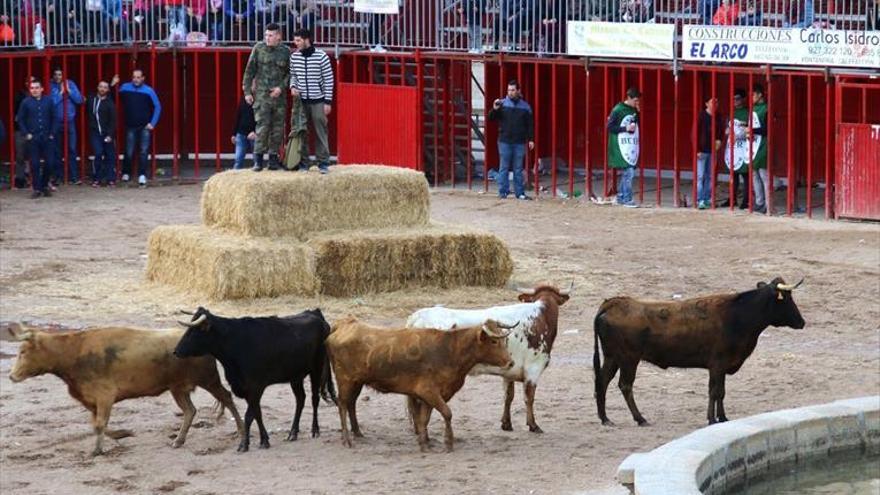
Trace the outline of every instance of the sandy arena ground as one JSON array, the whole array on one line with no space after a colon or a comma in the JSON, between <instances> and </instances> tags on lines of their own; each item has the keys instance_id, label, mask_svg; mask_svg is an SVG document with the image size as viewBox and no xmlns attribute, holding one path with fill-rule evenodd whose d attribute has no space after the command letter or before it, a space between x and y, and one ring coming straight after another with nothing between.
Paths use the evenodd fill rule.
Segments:
<instances>
[{"instance_id":1,"label":"sandy arena ground","mask_svg":"<svg viewBox=\"0 0 880 495\"><path fill-rule=\"evenodd\" d=\"M536 417L546 434L532 434L526 429L522 390L518 386L513 415L515 432L500 431L502 388L497 377L471 377L451 403L457 444L454 454L443 453L440 415L432 421L433 453L421 454L404 418L403 398L364 390L358 410L366 437L349 450L341 446L337 410L325 404L320 407L321 438L284 442L293 412L293 397L288 386L273 385L264 396L263 409L273 448L238 455L232 420L216 423L209 413L212 397L200 390L193 399L200 410L185 446L174 451L169 445L180 420L170 395L126 401L114 407L110 427L134 429L136 437L106 442L109 453L96 459L88 456L94 444L87 411L73 400L59 378L47 375L12 385L7 376L18 348L5 334L0 345L0 486L3 494L116 493L260 494L267 493L570 493L588 490L617 494L614 472L630 452L646 451L705 425L708 375L702 370L663 370L643 364L635 383L635 398L651 427L636 427L616 387L609 388L609 414L618 426L602 428L596 417L592 388L592 318L602 299L622 294L664 299L745 290L779 275L791 282L807 277L794 296L808 325L802 330L769 328L739 374L728 378L726 408L731 418L880 392L880 229L878 225L665 209L627 209L553 200L514 202L468 192L434 191L431 216L440 222L472 223L499 235L510 247L517 266L508 288L406 291L345 299L288 297L248 301L214 302L143 281L146 238L153 226L199 222L199 185L133 189L99 190L68 186L49 200L30 201L25 191L0 192L0 320L71 326L122 324L156 328L173 327L177 309L204 306L225 315L289 314L319 305L330 320L350 313L377 323L401 324L412 310L437 303L473 308L515 302L515 288L546 279L576 286L572 300L563 307L552 362L538 386ZM305 432L312 417L308 405L302 419ZM236 400L243 415L246 403Z\"/></svg>"}]
</instances>

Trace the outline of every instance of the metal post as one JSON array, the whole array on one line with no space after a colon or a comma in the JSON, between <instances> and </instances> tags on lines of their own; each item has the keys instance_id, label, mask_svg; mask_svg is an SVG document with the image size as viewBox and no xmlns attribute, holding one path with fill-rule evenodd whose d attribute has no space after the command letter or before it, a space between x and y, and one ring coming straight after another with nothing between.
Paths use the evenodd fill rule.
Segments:
<instances>
[{"instance_id":1,"label":"metal post","mask_svg":"<svg viewBox=\"0 0 880 495\"><path fill-rule=\"evenodd\" d=\"M806 212L808 218L812 218L812 180L813 158L812 147L814 146L813 135L812 115L808 115L807 122L807 137L806 141L808 144L807 158L806 187L806 196L805 200ZM814 77L811 75L807 77L807 91L806 96L808 105L813 105L812 92L812 82Z\"/></svg>"},{"instance_id":2,"label":"metal post","mask_svg":"<svg viewBox=\"0 0 880 495\"><path fill-rule=\"evenodd\" d=\"M568 127L567 131L568 153L567 161L568 169L568 192L569 198L574 198L574 114L575 108L573 104L575 100L574 95L574 75L575 65L568 65L568 99L569 105L567 105L568 111Z\"/></svg>"},{"instance_id":3,"label":"metal post","mask_svg":"<svg viewBox=\"0 0 880 495\"><path fill-rule=\"evenodd\" d=\"M215 145L215 171L219 172L221 169L220 155L221 151L220 143L221 139L220 126L220 61L220 54L219 50L214 50L214 68L215 72L214 77L215 82L214 87L215 102L214 115ZM236 98L235 103L237 108L239 98ZM234 95L239 94L235 91Z\"/></svg>"},{"instance_id":4,"label":"metal post","mask_svg":"<svg viewBox=\"0 0 880 495\"><path fill-rule=\"evenodd\" d=\"M199 80L199 57L200 51L197 50L192 53L194 61L193 63L194 69L194 85L195 91L192 92L194 109L194 169L195 180L198 180L200 176L200 132L201 128L200 123L200 109L199 98L201 94Z\"/></svg>"}]
</instances>

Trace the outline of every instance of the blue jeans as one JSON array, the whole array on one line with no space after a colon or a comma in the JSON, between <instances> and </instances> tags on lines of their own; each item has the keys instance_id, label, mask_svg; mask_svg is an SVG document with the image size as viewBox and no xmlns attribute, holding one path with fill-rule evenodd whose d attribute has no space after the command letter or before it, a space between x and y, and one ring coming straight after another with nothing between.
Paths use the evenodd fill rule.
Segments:
<instances>
[{"instance_id":1,"label":"blue jeans","mask_svg":"<svg viewBox=\"0 0 880 495\"><path fill-rule=\"evenodd\" d=\"M697 200L701 202L707 202L711 201L711 186L710 182L711 176L711 153L698 153L697 158Z\"/></svg>"},{"instance_id":2,"label":"blue jeans","mask_svg":"<svg viewBox=\"0 0 880 495\"><path fill-rule=\"evenodd\" d=\"M77 135L76 127L75 123L69 121L66 127L67 131L67 156L68 180L72 183L77 181L79 177L79 171L77 165L77 153L76 149ZM64 132L61 132L56 135L53 149L54 153L53 160L53 174L56 181L61 182L64 180ZM58 127L64 130L64 125L63 123Z\"/></svg>"},{"instance_id":3,"label":"blue jeans","mask_svg":"<svg viewBox=\"0 0 880 495\"><path fill-rule=\"evenodd\" d=\"M148 152L150 148L151 131L145 127L137 127L135 128L126 128L126 144L124 156L123 173L127 174L131 171L136 142L137 140L139 145L138 166L138 175L147 175Z\"/></svg>"},{"instance_id":4,"label":"blue jeans","mask_svg":"<svg viewBox=\"0 0 880 495\"><path fill-rule=\"evenodd\" d=\"M720 0L700 0L701 13L702 21L703 25L713 25L713 17L715 12L718 8L721 2Z\"/></svg>"},{"instance_id":5,"label":"blue jeans","mask_svg":"<svg viewBox=\"0 0 880 495\"><path fill-rule=\"evenodd\" d=\"M526 150L526 146L524 143L516 144L507 143L499 141L498 145L500 161L499 168L499 173L497 177L499 197L506 197L509 193L509 170L513 168L515 196L519 197L525 194L524 190L523 167Z\"/></svg>"},{"instance_id":6,"label":"blue jeans","mask_svg":"<svg viewBox=\"0 0 880 495\"><path fill-rule=\"evenodd\" d=\"M35 136L31 140L27 141L28 159L30 160L31 174L31 178L33 191L43 192L48 188L49 176L49 172L52 167L52 152L50 151L54 146L53 140L49 140L47 136ZM41 158L45 161L42 167L40 163Z\"/></svg>"},{"instance_id":7,"label":"blue jeans","mask_svg":"<svg viewBox=\"0 0 880 495\"><path fill-rule=\"evenodd\" d=\"M107 142L95 131L90 134L90 140L94 155L94 165L93 163L94 173L93 180L96 182L115 182L116 178L115 164L116 154L115 144L113 141Z\"/></svg>"},{"instance_id":8,"label":"blue jeans","mask_svg":"<svg viewBox=\"0 0 880 495\"><path fill-rule=\"evenodd\" d=\"M237 133L235 136L235 156L233 169L240 169L244 167L244 161L248 152L253 152L253 141L249 140L245 134Z\"/></svg>"},{"instance_id":9,"label":"blue jeans","mask_svg":"<svg viewBox=\"0 0 880 495\"><path fill-rule=\"evenodd\" d=\"M623 169L618 169L619 181L617 200L619 204L628 204L633 202L632 180L634 178L636 167L628 167Z\"/></svg>"}]
</instances>

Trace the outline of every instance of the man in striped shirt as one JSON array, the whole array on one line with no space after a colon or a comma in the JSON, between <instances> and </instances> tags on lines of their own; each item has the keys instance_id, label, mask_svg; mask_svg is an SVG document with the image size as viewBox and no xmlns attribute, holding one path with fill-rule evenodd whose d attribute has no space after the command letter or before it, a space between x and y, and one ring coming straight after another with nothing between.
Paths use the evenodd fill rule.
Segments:
<instances>
[{"instance_id":1,"label":"man in striped shirt","mask_svg":"<svg viewBox=\"0 0 880 495\"><path fill-rule=\"evenodd\" d=\"M325 175L329 170L328 117L332 109L334 82L333 71L329 57L324 51L315 49L312 45L311 30L301 29L294 33L294 42L298 49L290 57L290 91L294 98L301 98L307 118L313 128L316 136L316 155L320 172ZM301 161L299 167L300 171L308 171L308 124L306 133L301 142Z\"/></svg>"}]
</instances>

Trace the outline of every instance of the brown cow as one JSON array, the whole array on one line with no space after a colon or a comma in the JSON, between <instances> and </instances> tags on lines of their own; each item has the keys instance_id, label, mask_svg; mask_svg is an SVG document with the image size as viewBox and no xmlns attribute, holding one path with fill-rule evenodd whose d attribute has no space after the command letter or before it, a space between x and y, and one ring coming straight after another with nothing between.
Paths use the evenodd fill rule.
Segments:
<instances>
[{"instance_id":1,"label":"brown cow","mask_svg":"<svg viewBox=\"0 0 880 495\"><path fill-rule=\"evenodd\" d=\"M338 404L344 445L352 447L346 416L351 418L353 436L362 437L356 415L356 402L363 386L367 385L383 393L398 393L417 398L419 407L416 426L420 448L425 452L428 448L427 425L431 409L437 409L446 422L445 437L447 451L453 451L452 413L447 403L462 386L468 373L476 363L507 367L513 365L505 344L506 334L497 330L504 327L491 320L481 325L452 331L379 328L362 323L351 316L336 323L326 343L338 385Z\"/></svg>"},{"instance_id":2,"label":"brown cow","mask_svg":"<svg viewBox=\"0 0 880 495\"><path fill-rule=\"evenodd\" d=\"M710 423L728 421L724 411L725 375L734 375L755 349L760 334L769 326L786 326L797 329L803 328L805 323L790 293L804 281L789 286L779 277L768 283L757 283L757 289L735 294L716 295L673 302L647 302L625 297L616 297L603 302L594 320L594 354L595 392L599 418L604 425L612 424L605 412L605 397L608 384L620 368L619 387L634 419L641 427L647 424L634 402L632 387L639 362L645 360L664 369L671 367L708 369L710 374L707 418ZM600 368L599 341L606 362Z\"/></svg>"},{"instance_id":3,"label":"brown cow","mask_svg":"<svg viewBox=\"0 0 880 495\"><path fill-rule=\"evenodd\" d=\"M214 358L208 357L181 359L171 354L184 333L183 329L157 331L112 327L88 329L80 332L48 333L15 325L8 330L21 344L18 357L8 378L14 382L48 373L56 375L67 384L70 395L86 407L92 414L92 422L97 437L93 455L101 455L104 434L116 439L132 436L131 430L106 430L113 404L126 399L158 395L170 390L177 404L184 412L183 423L173 443L174 448L183 445L196 410L189 396L197 385L212 394L222 406L218 418L222 417L224 407L229 409L235 418L239 434L243 434L243 424L230 394L221 383Z\"/></svg>"}]
</instances>

